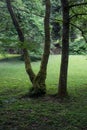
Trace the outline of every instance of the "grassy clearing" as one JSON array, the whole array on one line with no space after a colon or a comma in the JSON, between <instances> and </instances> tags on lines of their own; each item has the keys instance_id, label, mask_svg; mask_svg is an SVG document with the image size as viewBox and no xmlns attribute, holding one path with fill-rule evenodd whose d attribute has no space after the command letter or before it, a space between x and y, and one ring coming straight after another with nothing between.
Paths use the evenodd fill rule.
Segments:
<instances>
[{"instance_id":1,"label":"grassy clearing","mask_svg":"<svg viewBox=\"0 0 87 130\"><path fill-rule=\"evenodd\" d=\"M62 101L58 99L58 100L48 96L42 98L34 99L26 99L20 98L22 95L26 93L31 85L31 84L25 71L24 64L22 61L6 61L0 62L0 130L45 130L87 130L87 78L87 57L85 56L70 56L69 64L68 85L68 90L70 95L71 95L69 99L65 99ZM57 88L59 73L60 60L60 56L50 56L50 58L48 66L48 74L46 82L47 84L47 93L50 94L54 94L57 92ZM40 62L34 62L32 63L34 71L37 73L39 68Z\"/></svg>"}]
</instances>

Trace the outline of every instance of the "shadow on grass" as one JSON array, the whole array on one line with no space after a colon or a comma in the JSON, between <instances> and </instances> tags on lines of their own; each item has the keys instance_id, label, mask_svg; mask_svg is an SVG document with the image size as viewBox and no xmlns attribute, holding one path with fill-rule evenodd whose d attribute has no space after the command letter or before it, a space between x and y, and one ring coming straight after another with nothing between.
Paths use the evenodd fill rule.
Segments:
<instances>
[{"instance_id":1,"label":"shadow on grass","mask_svg":"<svg viewBox=\"0 0 87 130\"><path fill-rule=\"evenodd\" d=\"M21 56L16 56L14 57L5 57L2 59L0 59L0 62L17 62L22 61L21 58Z\"/></svg>"},{"instance_id":2,"label":"shadow on grass","mask_svg":"<svg viewBox=\"0 0 87 130\"><path fill-rule=\"evenodd\" d=\"M85 116L87 112L87 110L85 104L86 104L87 98L86 92L87 88L85 87L86 88L77 89L76 92L76 98L73 94L67 97L62 100L55 94L56 95L44 95L46 96L35 98L37 99L27 97L25 98L20 97L22 98L17 97L16 99L14 98L7 100L5 100L3 110L0 111L0 112L2 116L1 120L1 124L0 129L3 130L43 130L65 130L87 130L87 123L86 125L87 117ZM9 94L15 93L14 92L14 91L10 91Z\"/></svg>"},{"instance_id":3,"label":"shadow on grass","mask_svg":"<svg viewBox=\"0 0 87 130\"><path fill-rule=\"evenodd\" d=\"M11 57L5 57L2 59L0 59L0 62L21 62L19 61L23 62L24 60L22 56L15 56ZM31 62L36 62L41 60L41 56L31 56L33 55L30 56Z\"/></svg>"}]
</instances>

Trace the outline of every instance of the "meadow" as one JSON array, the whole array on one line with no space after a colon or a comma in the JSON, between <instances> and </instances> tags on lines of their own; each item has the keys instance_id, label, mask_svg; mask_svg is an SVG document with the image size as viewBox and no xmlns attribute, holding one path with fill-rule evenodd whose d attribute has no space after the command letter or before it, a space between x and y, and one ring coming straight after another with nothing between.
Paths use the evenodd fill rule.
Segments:
<instances>
[{"instance_id":1,"label":"meadow","mask_svg":"<svg viewBox=\"0 0 87 130\"><path fill-rule=\"evenodd\" d=\"M49 61L48 66L48 70L46 82L47 86L47 95L44 97L35 99L29 98L23 98L22 96L26 94L31 86L31 84L25 70L24 62L17 59L13 60L9 60L9 57L7 60L3 60L1 55L0 58L0 108L0 130L52 130L87 130L87 56L77 55L78 56L72 55L70 55L69 60L68 81L68 89L69 97L62 100L57 98L54 98L52 95L56 94L58 90L58 81L59 77L60 61L61 58L60 55L56 56L57 55L51 55ZM32 62L33 70L37 73L39 69L40 63L40 61L36 62Z\"/></svg>"}]
</instances>

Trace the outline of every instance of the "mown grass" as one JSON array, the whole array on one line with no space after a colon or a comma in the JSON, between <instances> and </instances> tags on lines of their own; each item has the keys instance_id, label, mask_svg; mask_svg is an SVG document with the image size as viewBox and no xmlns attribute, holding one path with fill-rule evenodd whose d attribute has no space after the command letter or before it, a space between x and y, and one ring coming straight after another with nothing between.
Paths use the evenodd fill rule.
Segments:
<instances>
[{"instance_id":1,"label":"mown grass","mask_svg":"<svg viewBox=\"0 0 87 130\"><path fill-rule=\"evenodd\" d=\"M0 130L52 130L87 130L87 57L85 56L70 56L69 65L68 82L68 86L69 98L65 98L63 101L59 99L58 99L48 95L57 93L59 73L60 61L60 56L50 56L50 58L48 66L48 73L46 82L47 86L47 95L44 97L36 99L25 98L21 98L21 96L27 93L31 84L27 75L25 71L25 69L23 61L15 60L10 61L8 60L0 61ZM32 63L34 71L37 73L39 69L40 63L41 62L34 62Z\"/></svg>"}]
</instances>

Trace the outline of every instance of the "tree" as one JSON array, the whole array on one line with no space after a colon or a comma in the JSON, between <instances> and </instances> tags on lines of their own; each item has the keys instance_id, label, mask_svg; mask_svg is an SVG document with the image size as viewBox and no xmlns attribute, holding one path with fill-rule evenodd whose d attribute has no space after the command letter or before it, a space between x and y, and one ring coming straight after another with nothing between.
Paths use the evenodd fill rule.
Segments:
<instances>
[{"instance_id":1,"label":"tree","mask_svg":"<svg viewBox=\"0 0 87 130\"><path fill-rule=\"evenodd\" d=\"M45 37L45 40L44 51L41 63L40 70L34 80L33 87L31 90L31 94L36 93L36 95L39 94L40 95L41 94L42 95L46 93L46 87L45 82L46 78L47 68L48 60L50 52L50 29L49 22L50 18L49 20L50 16L50 0L46 0L46 8L44 22Z\"/></svg>"},{"instance_id":2,"label":"tree","mask_svg":"<svg viewBox=\"0 0 87 130\"><path fill-rule=\"evenodd\" d=\"M13 23L13 25L14 25L16 30L18 34L19 39L21 43L23 53L25 61L26 72L27 72L29 76L32 83L33 83L33 82L35 75L33 71L32 70L31 63L30 62L30 58L28 54L28 51L26 47L24 47L24 44L25 40L24 35L21 29L21 27L20 27L18 22L14 13L11 5L11 1L10 0L6 0L8 10L12 19Z\"/></svg>"},{"instance_id":3,"label":"tree","mask_svg":"<svg viewBox=\"0 0 87 130\"><path fill-rule=\"evenodd\" d=\"M63 17L63 24L62 39L62 51L61 62L60 73L59 82L58 91L58 95L61 97L63 97L67 95L67 77L68 65L68 61L69 57L68 59L69 53L69 5L68 0L61 0L62 7Z\"/></svg>"},{"instance_id":4,"label":"tree","mask_svg":"<svg viewBox=\"0 0 87 130\"><path fill-rule=\"evenodd\" d=\"M61 0L61 4L62 4L62 12L63 12L63 31L62 31L63 33L62 33L62 56L61 57L60 77L59 78L58 94L60 97L65 97L66 95L68 95L68 92L67 92L67 73L68 73L68 60L69 60L69 32L70 32L70 25L72 25L74 27L77 28L79 31L81 31L82 35L86 42L87 41L85 35L87 31L83 31L82 27L83 28L83 24L81 24L85 22L85 18L87 18L87 16L86 16L87 14L85 12L86 12L87 7L85 6L85 12L83 10L84 5L87 5L87 1L86 0L85 1L69 1L69 0ZM74 20L74 22L72 23L72 18L75 18L76 17L76 19ZM73 23L77 23L77 24L80 24L80 26L74 24ZM84 16L84 19L81 19L81 17L83 18L82 16ZM71 16L68 15L71 14ZM81 16L80 19L79 16ZM77 16L79 19L77 19ZM73 7L74 9L72 9ZM82 22L82 20L84 21ZM79 8L79 7L81 7ZM77 8L78 7L78 8ZM86 16L86 17L85 16ZM86 27L86 26L85 26Z\"/></svg>"},{"instance_id":5,"label":"tree","mask_svg":"<svg viewBox=\"0 0 87 130\"><path fill-rule=\"evenodd\" d=\"M19 39L21 43L21 47L23 52L25 63L25 65L26 71L33 85L33 86L30 90L30 91L29 95L32 96L41 96L45 94L46 92L46 86L45 82L47 70L47 65L50 52L50 28L49 24L50 12L50 0L46 0L45 2L46 4L46 8L44 22L45 38L44 51L41 63L40 69L37 75L36 76L34 72L33 72L31 64L30 59L27 48L25 42L25 38L21 28L18 21L17 22L16 16L12 8L11 2L10 0L6 0L7 6L9 12L14 26L17 32Z\"/></svg>"}]
</instances>

